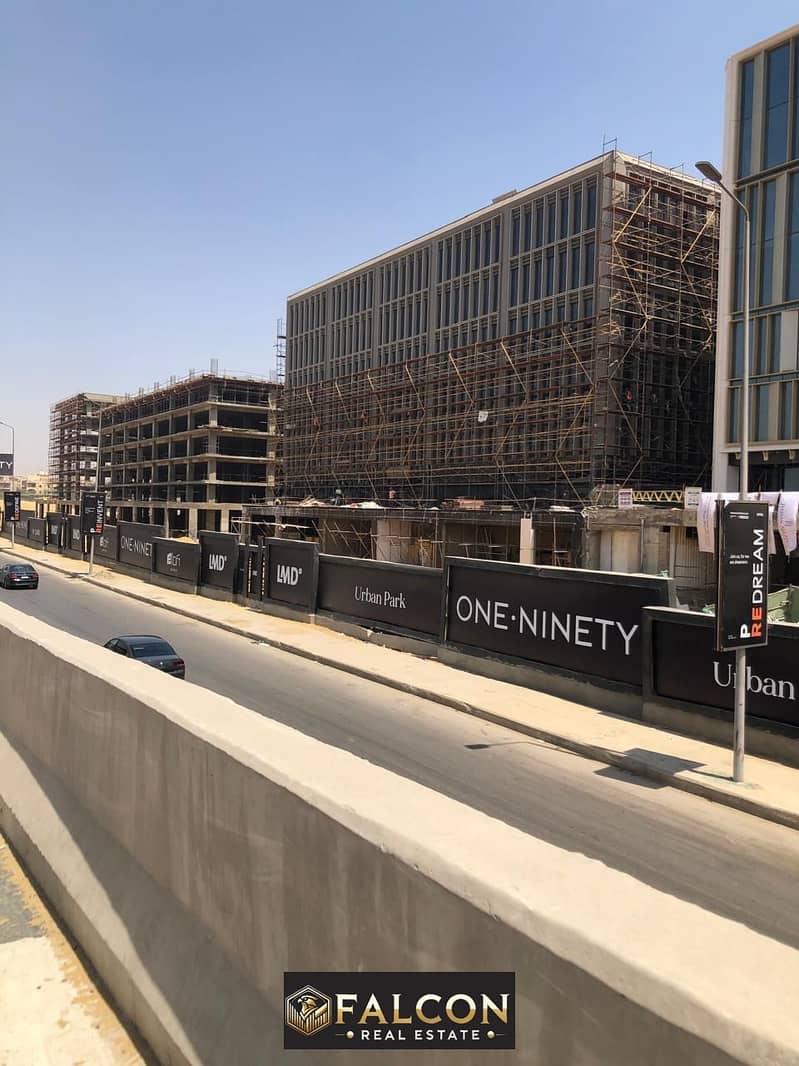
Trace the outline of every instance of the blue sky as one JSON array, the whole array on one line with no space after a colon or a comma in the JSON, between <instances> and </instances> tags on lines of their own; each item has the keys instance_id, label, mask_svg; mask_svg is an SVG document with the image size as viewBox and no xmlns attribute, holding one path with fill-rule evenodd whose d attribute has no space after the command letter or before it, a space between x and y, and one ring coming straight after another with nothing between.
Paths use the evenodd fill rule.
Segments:
<instances>
[{"instance_id":1,"label":"blue sky","mask_svg":"<svg viewBox=\"0 0 799 1066\"><path fill-rule=\"evenodd\" d=\"M673 166L703 157L720 160L724 63L728 55L797 21L796 0L767 0L759 5L719 2L533 4L441 0L278 4L237 0L4 0L0 13L0 416L17 427L18 471L45 466L49 404L76 391L127 392L207 365L212 357L231 372L270 373L277 317L284 313L286 294L476 208L510 188L520 188L600 153L604 138L617 137L619 148Z\"/></svg>"}]
</instances>

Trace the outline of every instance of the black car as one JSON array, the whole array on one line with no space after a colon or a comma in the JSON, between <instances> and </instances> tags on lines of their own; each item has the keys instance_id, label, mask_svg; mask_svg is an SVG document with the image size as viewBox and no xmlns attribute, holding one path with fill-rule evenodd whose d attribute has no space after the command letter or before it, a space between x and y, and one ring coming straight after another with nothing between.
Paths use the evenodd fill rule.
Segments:
<instances>
[{"instance_id":1,"label":"black car","mask_svg":"<svg viewBox=\"0 0 799 1066\"><path fill-rule=\"evenodd\" d=\"M185 664L169 643L162 638L152 635L135 635L114 638L105 643L104 647L117 653L144 663L176 677L185 678Z\"/></svg>"},{"instance_id":2,"label":"black car","mask_svg":"<svg viewBox=\"0 0 799 1066\"><path fill-rule=\"evenodd\" d=\"M0 570L0 584L4 589L21 588L38 588L39 580L39 574L31 564L5 564Z\"/></svg>"}]
</instances>

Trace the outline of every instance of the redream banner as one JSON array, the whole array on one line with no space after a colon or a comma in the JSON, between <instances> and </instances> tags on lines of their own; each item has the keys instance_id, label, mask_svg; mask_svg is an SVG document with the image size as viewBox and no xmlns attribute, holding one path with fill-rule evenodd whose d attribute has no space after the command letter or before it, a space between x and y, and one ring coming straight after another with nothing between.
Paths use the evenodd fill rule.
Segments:
<instances>
[{"instance_id":1,"label":"redream banner","mask_svg":"<svg viewBox=\"0 0 799 1066\"><path fill-rule=\"evenodd\" d=\"M188 541L180 541L156 538L154 542L155 573L197 585L199 580L201 549L199 544Z\"/></svg>"},{"instance_id":2,"label":"redream banner","mask_svg":"<svg viewBox=\"0 0 799 1066\"><path fill-rule=\"evenodd\" d=\"M319 609L365 620L377 628L388 627L416 632L437 638L440 633L441 601L443 572L439 569L326 555L319 555Z\"/></svg>"},{"instance_id":3,"label":"redream banner","mask_svg":"<svg viewBox=\"0 0 799 1066\"><path fill-rule=\"evenodd\" d=\"M640 687L642 679L642 611L645 606L668 606L672 590L668 579L506 563L496 563L447 558L448 592L447 640L451 643Z\"/></svg>"},{"instance_id":4,"label":"redream banner","mask_svg":"<svg viewBox=\"0 0 799 1066\"><path fill-rule=\"evenodd\" d=\"M270 537L267 541L268 549L268 579L267 594L268 598L313 610L316 602L318 575L318 549L316 544Z\"/></svg>"},{"instance_id":5,"label":"redream banner","mask_svg":"<svg viewBox=\"0 0 799 1066\"><path fill-rule=\"evenodd\" d=\"M231 592L235 591L239 554L238 537L234 534L203 531L199 534L201 549L201 564L200 579L202 584Z\"/></svg>"},{"instance_id":6,"label":"redream banner","mask_svg":"<svg viewBox=\"0 0 799 1066\"><path fill-rule=\"evenodd\" d=\"M119 536L119 561L127 565L152 571L155 538L164 538L164 528L160 526L136 523L120 522L118 526Z\"/></svg>"}]
</instances>

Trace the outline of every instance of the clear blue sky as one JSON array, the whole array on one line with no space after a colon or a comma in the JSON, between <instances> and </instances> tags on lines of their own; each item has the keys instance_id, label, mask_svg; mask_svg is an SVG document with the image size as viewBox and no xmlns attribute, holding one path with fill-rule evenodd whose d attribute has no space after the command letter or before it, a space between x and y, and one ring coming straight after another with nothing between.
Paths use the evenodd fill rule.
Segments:
<instances>
[{"instance_id":1,"label":"clear blue sky","mask_svg":"<svg viewBox=\"0 0 799 1066\"><path fill-rule=\"evenodd\" d=\"M4 0L0 14L0 418L17 426L18 471L45 466L49 404L76 391L126 392L207 364L215 356L227 370L264 374L272 368L275 327L289 293L480 206L511 187L521 188L600 152L604 137L617 137L619 148L672 166L704 157L720 160L724 63L728 55L797 21L796 0L730 4L728 0L551 4L462 0L277 3L257 0Z\"/></svg>"}]
</instances>

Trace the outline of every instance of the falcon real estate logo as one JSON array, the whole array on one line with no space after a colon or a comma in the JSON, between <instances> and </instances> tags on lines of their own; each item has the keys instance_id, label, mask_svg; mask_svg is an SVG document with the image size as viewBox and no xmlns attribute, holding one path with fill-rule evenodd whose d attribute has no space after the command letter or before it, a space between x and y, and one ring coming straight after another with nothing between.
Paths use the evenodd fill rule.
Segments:
<instances>
[{"instance_id":1,"label":"falcon real estate logo","mask_svg":"<svg viewBox=\"0 0 799 1066\"><path fill-rule=\"evenodd\" d=\"M284 1048L289 1049L429 1048L515 1049L515 973L495 973L289 972L284 975Z\"/></svg>"}]
</instances>

